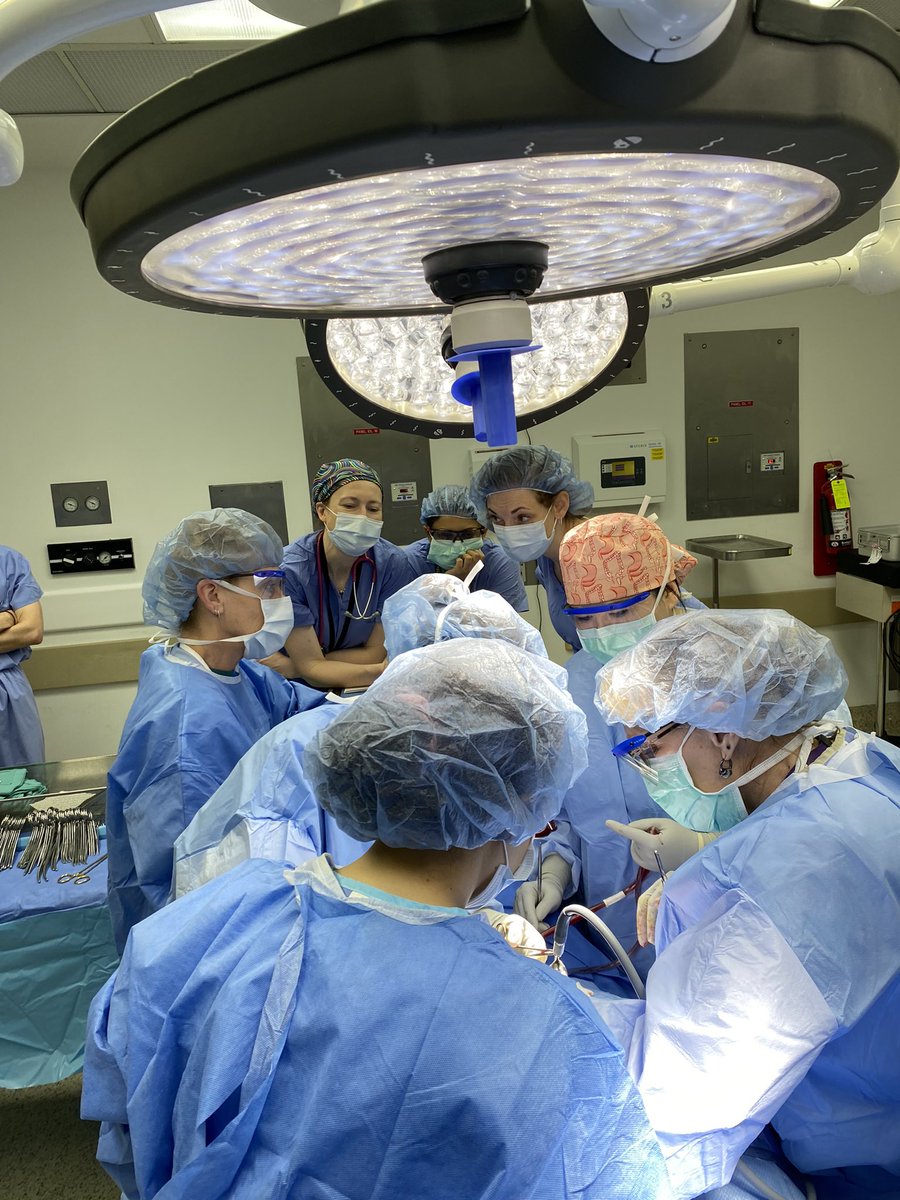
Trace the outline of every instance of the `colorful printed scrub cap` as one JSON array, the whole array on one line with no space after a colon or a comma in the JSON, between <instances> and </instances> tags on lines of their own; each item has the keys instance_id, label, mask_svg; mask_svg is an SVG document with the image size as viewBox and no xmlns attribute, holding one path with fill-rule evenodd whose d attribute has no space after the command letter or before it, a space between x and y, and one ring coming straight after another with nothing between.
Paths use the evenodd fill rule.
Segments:
<instances>
[{"instance_id":1,"label":"colorful printed scrub cap","mask_svg":"<svg viewBox=\"0 0 900 1200\"><path fill-rule=\"evenodd\" d=\"M314 504L326 503L333 493L346 484L357 481L371 482L382 488L381 480L373 468L360 460L352 458L344 458L330 462L323 463L318 469L312 482L312 499Z\"/></svg>"},{"instance_id":2,"label":"colorful printed scrub cap","mask_svg":"<svg viewBox=\"0 0 900 1200\"><path fill-rule=\"evenodd\" d=\"M672 545L670 561L668 540L655 522L633 514L610 513L591 518L577 526L566 535L560 546L560 567L568 605L577 608L609 603L658 589L663 582L682 581L698 561L681 548Z\"/></svg>"}]
</instances>

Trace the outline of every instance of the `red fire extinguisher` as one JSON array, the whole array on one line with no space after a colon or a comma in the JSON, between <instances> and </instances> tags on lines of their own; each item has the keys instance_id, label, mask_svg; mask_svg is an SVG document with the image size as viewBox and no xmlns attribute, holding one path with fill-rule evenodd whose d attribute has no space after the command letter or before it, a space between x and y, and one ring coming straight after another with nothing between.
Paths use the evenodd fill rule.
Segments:
<instances>
[{"instance_id":1,"label":"red fire extinguisher","mask_svg":"<svg viewBox=\"0 0 900 1200\"><path fill-rule=\"evenodd\" d=\"M852 548L853 542L850 500L846 480L853 477L844 473L844 463L840 459L814 463L813 496L814 515L813 562L813 573L817 576L836 574L838 552Z\"/></svg>"}]
</instances>

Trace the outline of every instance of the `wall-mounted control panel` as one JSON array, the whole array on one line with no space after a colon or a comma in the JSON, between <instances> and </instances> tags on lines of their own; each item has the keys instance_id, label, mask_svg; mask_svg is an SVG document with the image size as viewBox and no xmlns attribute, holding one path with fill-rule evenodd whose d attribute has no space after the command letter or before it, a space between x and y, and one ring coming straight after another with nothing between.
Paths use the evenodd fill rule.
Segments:
<instances>
[{"instance_id":1,"label":"wall-mounted control panel","mask_svg":"<svg viewBox=\"0 0 900 1200\"><path fill-rule=\"evenodd\" d=\"M107 481L78 482L51 484L51 492L55 522L58 527L110 524L112 520Z\"/></svg>"},{"instance_id":2,"label":"wall-mounted control panel","mask_svg":"<svg viewBox=\"0 0 900 1200\"><path fill-rule=\"evenodd\" d=\"M614 508L641 503L645 495L649 495L654 503L662 503L666 498L667 483L665 438L659 429L632 433L575 436L573 440L573 463L576 475L593 484L595 508Z\"/></svg>"},{"instance_id":3,"label":"wall-mounted control panel","mask_svg":"<svg viewBox=\"0 0 900 1200\"><path fill-rule=\"evenodd\" d=\"M56 574L134 569L135 565L132 538L120 538L87 542L48 544L47 548L51 574Z\"/></svg>"}]
</instances>

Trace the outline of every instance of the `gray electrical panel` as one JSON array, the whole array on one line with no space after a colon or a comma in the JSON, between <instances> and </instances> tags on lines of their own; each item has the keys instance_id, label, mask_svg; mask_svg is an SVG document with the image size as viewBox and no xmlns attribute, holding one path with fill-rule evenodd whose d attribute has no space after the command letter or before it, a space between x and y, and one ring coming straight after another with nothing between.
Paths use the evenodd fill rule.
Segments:
<instances>
[{"instance_id":1,"label":"gray electrical panel","mask_svg":"<svg viewBox=\"0 0 900 1200\"><path fill-rule=\"evenodd\" d=\"M694 520L798 511L799 393L799 329L790 328L688 334L684 336L686 484L687 520Z\"/></svg>"},{"instance_id":2,"label":"gray electrical panel","mask_svg":"<svg viewBox=\"0 0 900 1200\"><path fill-rule=\"evenodd\" d=\"M430 445L428 439L414 435L366 426L334 397L320 378L308 358L297 358L297 368L308 477L311 481L320 463L346 457L362 459L378 472L384 489L384 537L398 545L406 545L424 536L419 517L421 502L432 488ZM314 530L319 528L319 521L311 504Z\"/></svg>"}]
</instances>

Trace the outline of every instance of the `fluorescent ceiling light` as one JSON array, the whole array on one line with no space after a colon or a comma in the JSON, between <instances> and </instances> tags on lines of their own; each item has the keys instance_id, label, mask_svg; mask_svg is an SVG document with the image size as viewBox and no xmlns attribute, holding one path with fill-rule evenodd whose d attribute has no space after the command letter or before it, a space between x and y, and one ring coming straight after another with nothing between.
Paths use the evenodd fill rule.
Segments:
<instances>
[{"instance_id":1,"label":"fluorescent ceiling light","mask_svg":"<svg viewBox=\"0 0 900 1200\"><path fill-rule=\"evenodd\" d=\"M207 0L206 3L192 4L155 13L155 18L166 40L172 42L216 40L264 41L297 31L298 26L262 11L247 0Z\"/></svg>"}]
</instances>

